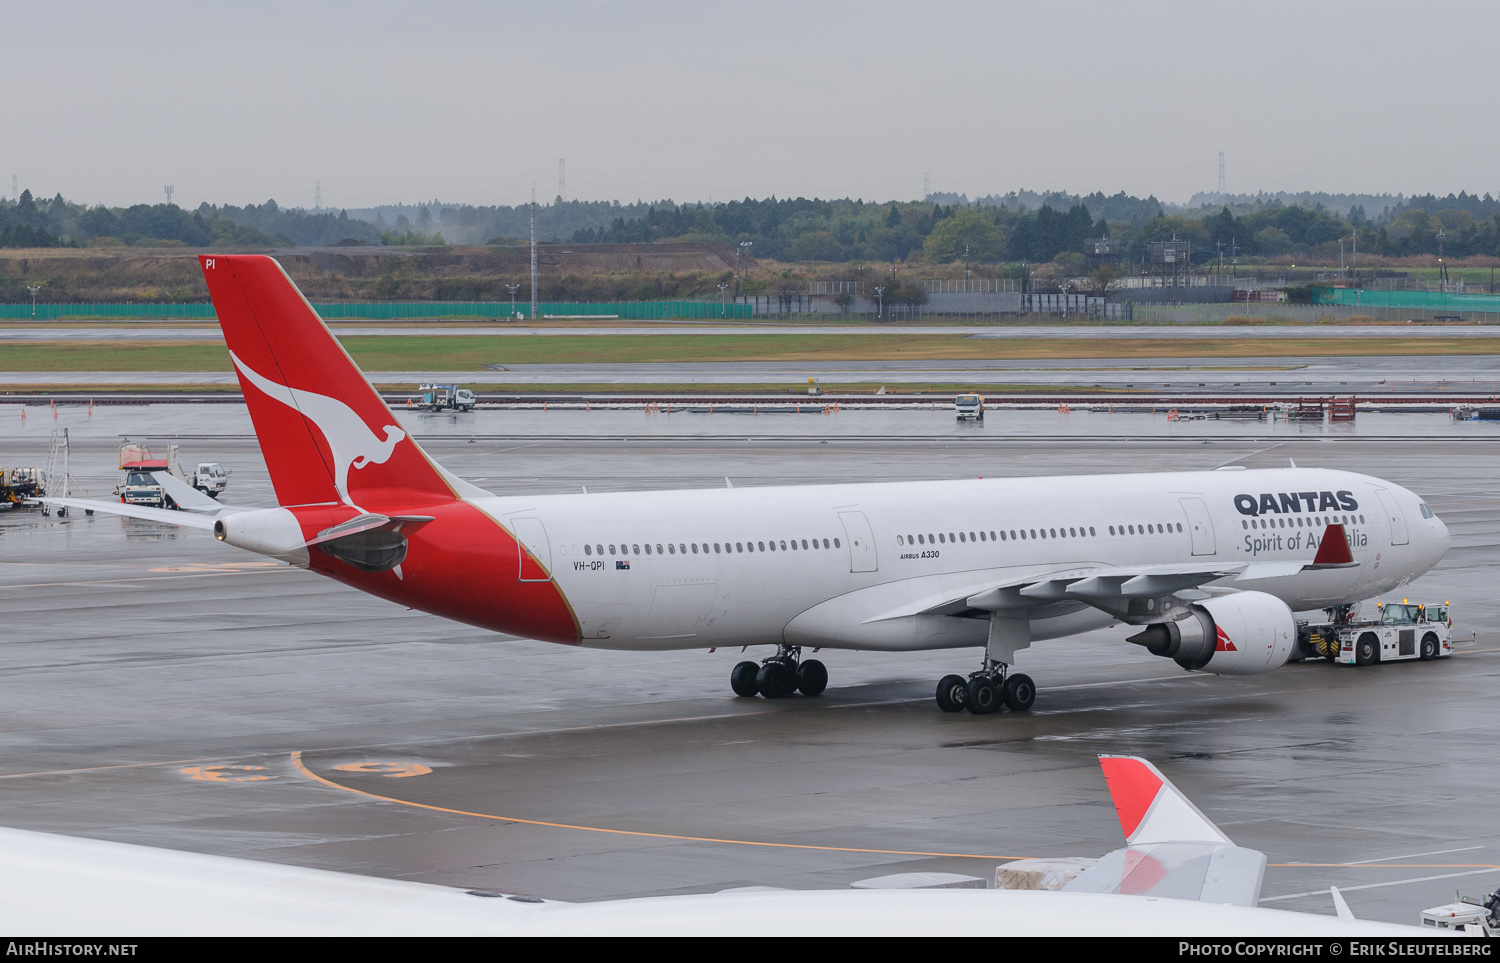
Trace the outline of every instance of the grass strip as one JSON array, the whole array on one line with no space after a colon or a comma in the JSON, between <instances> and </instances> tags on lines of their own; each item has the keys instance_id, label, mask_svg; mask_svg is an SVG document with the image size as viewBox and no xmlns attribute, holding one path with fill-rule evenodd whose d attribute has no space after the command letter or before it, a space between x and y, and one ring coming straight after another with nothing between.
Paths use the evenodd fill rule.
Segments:
<instances>
[{"instance_id":1,"label":"grass strip","mask_svg":"<svg viewBox=\"0 0 1500 963\"><path fill-rule=\"evenodd\" d=\"M960 335L730 335L636 336L351 336L340 340L364 370L475 371L487 365L613 363L809 362L875 361L1190 358L1284 358L1290 356L1423 356L1500 354L1500 338L1150 338L973 338ZM0 371L231 371L225 345L212 341L98 341L0 342Z\"/></svg>"}]
</instances>

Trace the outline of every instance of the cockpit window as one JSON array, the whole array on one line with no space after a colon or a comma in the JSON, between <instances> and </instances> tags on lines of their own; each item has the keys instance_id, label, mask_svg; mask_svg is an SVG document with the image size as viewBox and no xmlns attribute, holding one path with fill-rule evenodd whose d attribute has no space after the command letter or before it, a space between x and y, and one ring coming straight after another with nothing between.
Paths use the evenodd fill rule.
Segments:
<instances>
[{"instance_id":1,"label":"cockpit window","mask_svg":"<svg viewBox=\"0 0 1500 963\"><path fill-rule=\"evenodd\" d=\"M1419 506L1420 511L1423 517L1429 519L1434 517L1434 514L1430 508L1424 503L1420 503Z\"/></svg>"},{"instance_id":2,"label":"cockpit window","mask_svg":"<svg viewBox=\"0 0 1500 963\"><path fill-rule=\"evenodd\" d=\"M1419 606L1414 604L1397 604L1391 603L1383 606L1381 624L1405 624L1417 622Z\"/></svg>"}]
</instances>

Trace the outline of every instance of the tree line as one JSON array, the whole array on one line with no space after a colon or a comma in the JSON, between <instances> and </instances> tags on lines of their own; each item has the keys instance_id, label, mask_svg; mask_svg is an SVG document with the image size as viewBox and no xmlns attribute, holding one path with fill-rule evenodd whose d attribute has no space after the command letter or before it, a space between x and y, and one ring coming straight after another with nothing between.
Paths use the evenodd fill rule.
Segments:
<instances>
[{"instance_id":1,"label":"tree line","mask_svg":"<svg viewBox=\"0 0 1500 963\"><path fill-rule=\"evenodd\" d=\"M969 203L829 201L803 198L736 201L717 205L653 206L638 218L615 217L608 226L574 232L573 243L593 243L708 240L751 244L754 256L789 261L904 261L918 256L937 262L1041 262L1096 253L1089 239L1110 239L1110 249L1126 261L1147 258L1152 241L1190 241L1195 262L1225 258L1327 253L1357 236L1358 250L1377 255L1500 255L1500 202L1467 194L1411 197L1368 219L1361 204L1342 214L1324 207L1259 202L1168 214L1159 203L1146 208L1097 194L1066 207ZM1094 205L1127 218L1095 215Z\"/></svg>"},{"instance_id":2,"label":"tree line","mask_svg":"<svg viewBox=\"0 0 1500 963\"><path fill-rule=\"evenodd\" d=\"M1390 196L1346 197L1347 209L1261 197L1194 209L1171 209L1152 197L1020 193L969 200L947 194L916 202L867 202L862 199L752 198L716 203L554 201L536 208L538 237L581 244L703 240L745 245L755 257L792 262L905 261L918 257L940 262L1044 262L1094 254L1088 239L1109 238L1113 256L1131 261L1146 258L1151 242L1175 239L1191 242L1196 262L1218 257L1326 254L1357 234L1359 251L1380 255L1500 255L1500 203L1489 194L1399 197L1368 217L1363 200L1387 200ZM274 201L243 206L202 204L190 211L171 204L89 207L63 199L36 200L28 190L15 202L0 199L0 247L128 244L200 247L327 246L345 243L422 246L449 242L503 244L525 239L530 231L531 205L482 207L429 203L387 206L350 212L283 208Z\"/></svg>"}]
</instances>

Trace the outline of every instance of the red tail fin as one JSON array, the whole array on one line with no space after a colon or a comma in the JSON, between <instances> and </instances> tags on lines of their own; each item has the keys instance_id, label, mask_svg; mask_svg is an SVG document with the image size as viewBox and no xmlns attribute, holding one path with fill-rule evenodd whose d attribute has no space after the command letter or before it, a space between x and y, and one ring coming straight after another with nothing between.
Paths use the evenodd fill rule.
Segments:
<instances>
[{"instance_id":1,"label":"red tail fin","mask_svg":"<svg viewBox=\"0 0 1500 963\"><path fill-rule=\"evenodd\" d=\"M268 256L200 256L201 266L281 505L342 502L365 508L453 498L455 493L437 468L401 428L392 413L278 263Z\"/></svg>"}]
</instances>

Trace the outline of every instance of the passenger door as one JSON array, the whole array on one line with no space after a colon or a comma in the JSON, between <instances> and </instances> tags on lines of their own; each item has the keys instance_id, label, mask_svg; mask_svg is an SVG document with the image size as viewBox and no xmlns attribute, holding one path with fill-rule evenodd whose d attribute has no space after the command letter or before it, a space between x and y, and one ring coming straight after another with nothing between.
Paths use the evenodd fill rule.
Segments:
<instances>
[{"instance_id":1,"label":"passenger door","mask_svg":"<svg viewBox=\"0 0 1500 963\"><path fill-rule=\"evenodd\" d=\"M519 561L518 580L524 582L545 582L552 579L551 553L547 534L541 520L533 517L513 518L511 522L516 538Z\"/></svg>"},{"instance_id":2,"label":"passenger door","mask_svg":"<svg viewBox=\"0 0 1500 963\"><path fill-rule=\"evenodd\" d=\"M873 572L878 570L878 561L876 548L872 532L866 516L861 512L840 512L839 517L846 533L851 560L851 573Z\"/></svg>"},{"instance_id":3,"label":"passenger door","mask_svg":"<svg viewBox=\"0 0 1500 963\"><path fill-rule=\"evenodd\" d=\"M1211 517L1204 501L1200 498L1181 498L1180 502L1189 522L1193 556L1216 555L1216 546Z\"/></svg>"},{"instance_id":4,"label":"passenger door","mask_svg":"<svg viewBox=\"0 0 1500 963\"><path fill-rule=\"evenodd\" d=\"M1391 541L1392 546L1409 544L1409 536L1404 514L1394 496L1387 489L1375 489L1390 525Z\"/></svg>"}]
</instances>

